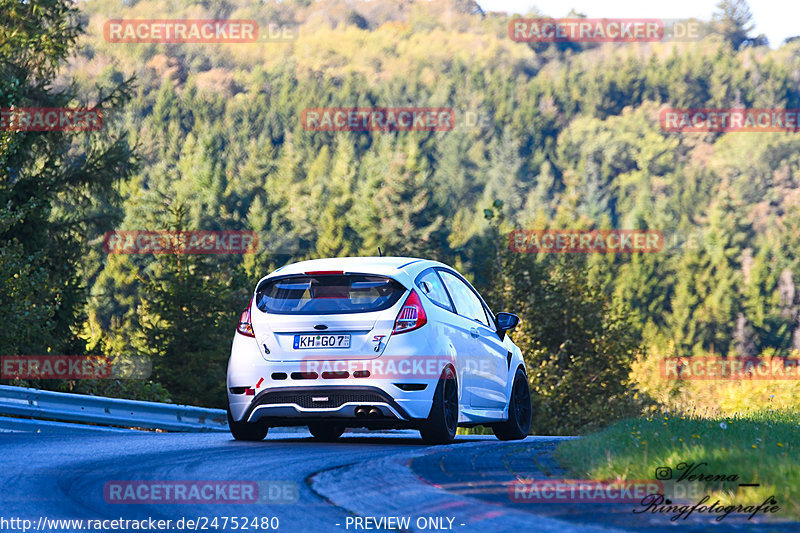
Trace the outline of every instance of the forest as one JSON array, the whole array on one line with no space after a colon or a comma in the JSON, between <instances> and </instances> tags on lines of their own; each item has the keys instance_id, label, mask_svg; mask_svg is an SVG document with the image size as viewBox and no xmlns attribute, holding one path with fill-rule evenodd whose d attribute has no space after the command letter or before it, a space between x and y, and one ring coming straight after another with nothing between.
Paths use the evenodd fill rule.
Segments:
<instances>
[{"instance_id":1,"label":"forest","mask_svg":"<svg viewBox=\"0 0 800 533\"><path fill-rule=\"evenodd\" d=\"M16 383L35 387L224 407L224 374L236 321L258 279L285 263L312 258L382 254L437 259L465 272L495 311L518 312L523 322L512 335L528 361L535 406L534 432L571 434L672 401L680 384L648 385L640 377L663 357L717 356L796 357L800 344L800 141L797 132L671 132L663 129L658 117L665 108L800 109L800 38L772 44L756 31L745 0L723 0L703 23L702 37L692 41L616 43L516 42L508 34L512 14L487 12L470 0L295 0L252 2L245 0L109 0L20 2L0 0L0 107L96 107L103 110L103 128L88 132L0 132L0 354L100 354L121 360L146 358L153 368L149 378ZM270 30L248 43L113 43L102 31L108 19L249 19ZM255 254L107 254L102 245L106 231L215 230L257 232L259 245ZM516 230L651 230L661 232L665 244L658 253L532 254L511 250L508 235ZM452 109L454 127L425 131L326 131L302 126L306 109L403 107ZM516 16L565 15L533 12ZM552 423L566 414L569 424Z\"/></svg>"}]
</instances>

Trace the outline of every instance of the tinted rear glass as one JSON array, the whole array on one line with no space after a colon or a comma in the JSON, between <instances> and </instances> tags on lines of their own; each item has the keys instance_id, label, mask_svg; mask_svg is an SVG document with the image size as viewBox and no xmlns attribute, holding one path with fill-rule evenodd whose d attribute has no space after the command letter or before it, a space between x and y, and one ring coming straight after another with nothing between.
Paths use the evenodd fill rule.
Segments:
<instances>
[{"instance_id":1,"label":"tinted rear glass","mask_svg":"<svg viewBox=\"0 0 800 533\"><path fill-rule=\"evenodd\" d=\"M256 294L256 307L263 312L282 314L328 314L370 312L383 310L393 306L407 290L400 283L390 278L380 276L352 274L346 275L293 276L264 281L259 287Z\"/></svg>"}]
</instances>

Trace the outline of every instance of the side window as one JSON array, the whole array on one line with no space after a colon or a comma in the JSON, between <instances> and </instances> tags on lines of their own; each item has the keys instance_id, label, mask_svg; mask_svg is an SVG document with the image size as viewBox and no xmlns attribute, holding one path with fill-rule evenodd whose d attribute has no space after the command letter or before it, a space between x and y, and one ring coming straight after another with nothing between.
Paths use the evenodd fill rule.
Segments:
<instances>
[{"instance_id":1,"label":"side window","mask_svg":"<svg viewBox=\"0 0 800 533\"><path fill-rule=\"evenodd\" d=\"M489 327L489 323L482 304L480 300L471 289L458 278L447 271L441 270L439 272L446 287L454 302L458 314L477 321Z\"/></svg>"},{"instance_id":2,"label":"side window","mask_svg":"<svg viewBox=\"0 0 800 533\"><path fill-rule=\"evenodd\" d=\"M439 306L452 312L453 310L449 298L440 278L433 269L429 269L420 274L416 279L416 285L432 302Z\"/></svg>"}]
</instances>

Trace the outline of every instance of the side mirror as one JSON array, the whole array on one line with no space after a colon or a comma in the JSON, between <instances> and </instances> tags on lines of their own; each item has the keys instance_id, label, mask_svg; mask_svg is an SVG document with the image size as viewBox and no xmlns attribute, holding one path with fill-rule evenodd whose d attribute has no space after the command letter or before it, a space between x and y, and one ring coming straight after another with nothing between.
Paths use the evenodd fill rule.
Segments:
<instances>
[{"instance_id":1,"label":"side mirror","mask_svg":"<svg viewBox=\"0 0 800 533\"><path fill-rule=\"evenodd\" d=\"M496 314L496 319L498 326L498 333L502 339L507 331L512 329L518 325L521 319L516 315L510 313L504 312L500 312Z\"/></svg>"}]
</instances>

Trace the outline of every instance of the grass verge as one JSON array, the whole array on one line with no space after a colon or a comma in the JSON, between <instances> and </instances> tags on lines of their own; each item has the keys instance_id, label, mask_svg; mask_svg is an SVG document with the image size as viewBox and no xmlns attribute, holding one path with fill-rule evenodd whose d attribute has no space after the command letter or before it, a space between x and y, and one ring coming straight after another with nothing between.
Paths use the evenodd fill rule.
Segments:
<instances>
[{"instance_id":1,"label":"grass verge","mask_svg":"<svg viewBox=\"0 0 800 533\"><path fill-rule=\"evenodd\" d=\"M556 459L570 471L570 475L579 479L611 480L619 478L631 480L656 479L656 468L671 467L674 481L692 463L698 465L691 474L738 476L736 480L718 482L684 481L679 483L701 483L702 493L711 495L709 504L718 499L725 505L757 505L773 495L781 509L775 516L800 520L800 410L764 410L735 416L710 418L665 415L647 418L623 420L599 432L580 439L564 442L556 450ZM759 483L760 487L739 487L738 483Z\"/></svg>"}]
</instances>

